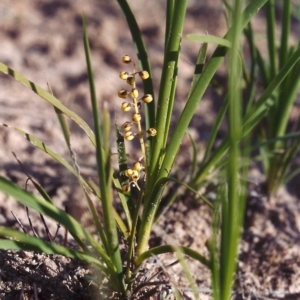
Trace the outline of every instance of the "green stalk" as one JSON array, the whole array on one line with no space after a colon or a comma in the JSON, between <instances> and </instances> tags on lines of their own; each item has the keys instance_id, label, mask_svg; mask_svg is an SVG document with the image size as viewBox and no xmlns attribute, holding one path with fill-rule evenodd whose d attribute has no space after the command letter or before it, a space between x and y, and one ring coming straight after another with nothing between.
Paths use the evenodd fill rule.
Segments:
<instances>
[{"instance_id":1,"label":"green stalk","mask_svg":"<svg viewBox=\"0 0 300 300\"><path fill-rule=\"evenodd\" d=\"M244 213L239 211L240 193L239 179L240 163L240 153L241 125L241 82L242 68L240 58L238 54L240 51L240 37L242 32L241 21L241 14L243 1L236 0L232 16L232 47L229 51L228 60L229 64L228 69L229 86L228 95L229 105L228 109L229 115L228 123L229 135L229 153L227 171L228 196L225 195L222 204L221 246L220 261L220 299L230 299L231 291L236 264L237 251L239 240L240 224L239 219L239 215Z\"/></svg>"},{"instance_id":2,"label":"green stalk","mask_svg":"<svg viewBox=\"0 0 300 300\"><path fill-rule=\"evenodd\" d=\"M214 53L196 84L188 99L187 103L179 119L173 135L171 139L158 174L150 183L148 191L149 191L146 195L145 208L143 214L141 226L139 232L139 241L137 249L138 255L143 253L147 247L149 237L156 210L164 187L158 184L161 178L169 176L170 172L183 137L200 100L208 86L212 78L223 59L227 51L227 47L219 46ZM244 28L252 17L268 0L257 0L251 2L244 12L242 20L242 28ZM226 36L227 38L232 35L232 30L229 30ZM154 191L154 185L160 187ZM156 151L160 150L161 153L164 149L156 149Z\"/></svg>"},{"instance_id":3,"label":"green stalk","mask_svg":"<svg viewBox=\"0 0 300 300\"><path fill-rule=\"evenodd\" d=\"M271 75L270 79L272 80L276 73L276 41L275 31L276 27L276 22L275 15L274 0L269 0L266 4L266 8L267 28L267 34L268 48L270 64L270 75Z\"/></svg>"},{"instance_id":4,"label":"green stalk","mask_svg":"<svg viewBox=\"0 0 300 300\"><path fill-rule=\"evenodd\" d=\"M247 83L246 98L246 102L245 100L246 105L243 113L245 114L251 107L255 99L256 84L256 80L258 68L257 62L258 56L258 51L256 48L254 41L254 34L252 29L251 22L250 22L248 26L244 31L244 33L247 39L249 47L251 59L251 66L249 80Z\"/></svg>"},{"instance_id":5,"label":"green stalk","mask_svg":"<svg viewBox=\"0 0 300 300\"><path fill-rule=\"evenodd\" d=\"M299 84L300 80L299 76L300 72L300 63L298 62L290 73L288 77L284 81L286 88L280 93L281 97L277 113L278 118L276 119L277 127L275 136L280 136L284 135L286 130L289 119L290 113L294 103L297 98L297 93L299 90Z\"/></svg>"},{"instance_id":6,"label":"green stalk","mask_svg":"<svg viewBox=\"0 0 300 300\"><path fill-rule=\"evenodd\" d=\"M166 28L165 35L165 41L164 46L165 44L165 51L166 49L166 45L168 44L169 36L170 36L169 34L171 31L172 21L174 14L174 10L175 0L167 0L166 13L166 23L165 30Z\"/></svg>"},{"instance_id":7,"label":"green stalk","mask_svg":"<svg viewBox=\"0 0 300 300\"><path fill-rule=\"evenodd\" d=\"M279 56L279 67L282 68L282 67L286 61L288 56L288 45L290 32L291 18L291 1L283 1L283 15L281 33L280 53Z\"/></svg>"},{"instance_id":8,"label":"green stalk","mask_svg":"<svg viewBox=\"0 0 300 300\"><path fill-rule=\"evenodd\" d=\"M174 133L167 148L162 165L161 166L158 178L163 177L168 175L174 162L175 157L181 143L183 137L187 128L200 100L207 88L212 78L227 52L228 48L221 46L219 46L215 51L212 57L205 68L202 74L194 88L180 117L175 128ZM245 27L251 18L257 11L267 0L259 0L255 1L252 1L246 9L243 14L242 23L242 28ZM230 29L224 38L229 38L232 34L232 29Z\"/></svg>"},{"instance_id":9,"label":"green stalk","mask_svg":"<svg viewBox=\"0 0 300 300\"><path fill-rule=\"evenodd\" d=\"M281 83L300 60L300 48L295 51L295 52L288 60L284 66L272 81L257 101L248 111L243 119L243 137L247 135L258 123L265 115L274 104L274 99L271 98L273 93L279 87ZM207 175L210 169L223 157L225 153L228 149L228 139L225 139L222 143L214 153L204 165L202 165L194 180L193 186L197 187Z\"/></svg>"},{"instance_id":10,"label":"green stalk","mask_svg":"<svg viewBox=\"0 0 300 300\"><path fill-rule=\"evenodd\" d=\"M89 77L91 98L95 131L97 165L99 180L100 192L104 218L104 226L109 248L109 255L116 268L116 272L118 277L118 284L119 290L125 293L125 286L122 271L123 273L122 262L119 248L119 244L116 223L113 212L111 186L111 179L107 180L106 169L106 159L102 144L102 136L96 94L91 59L90 51L85 19L83 15L84 43L88 73Z\"/></svg>"},{"instance_id":11,"label":"green stalk","mask_svg":"<svg viewBox=\"0 0 300 300\"><path fill-rule=\"evenodd\" d=\"M170 32L165 32L169 37L166 47L164 60L157 106L157 113L155 127L157 131L157 135L154 139L152 150L152 159L150 164L148 181L152 182L152 175L155 177L164 151L166 138L166 128L168 116L171 113L174 101L174 81L177 77L177 65L179 57L180 48L183 25L186 11L187 0L177 0L174 4L174 10L170 28Z\"/></svg>"}]
</instances>

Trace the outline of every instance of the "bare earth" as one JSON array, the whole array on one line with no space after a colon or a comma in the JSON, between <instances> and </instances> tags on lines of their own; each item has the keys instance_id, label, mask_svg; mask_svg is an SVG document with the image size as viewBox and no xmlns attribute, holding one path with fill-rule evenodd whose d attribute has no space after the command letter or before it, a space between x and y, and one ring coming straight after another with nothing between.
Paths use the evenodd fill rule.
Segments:
<instances>
[{"instance_id":1,"label":"bare earth","mask_svg":"<svg viewBox=\"0 0 300 300\"><path fill-rule=\"evenodd\" d=\"M86 16L91 45L97 89L100 107L107 106L111 110L112 124L117 121L120 126L122 120L117 93L123 86L117 75L124 68L119 59L125 54L135 57L133 45L123 17L116 1L76 0L1 0L0 5L0 60L44 88L49 84L55 96L92 126L92 117L82 38L81 16L83 11ZM299 177L273 197L269 199L262 190L263 177L256 168L251 176L243 236L240 251L237 276L233 292L233 299L300 299L300 234ZM29 252L0 251L0 299L106 299L104 295L97 296L98 291L93 281L97 276L86 266L68 258ZM0 174L24 186L27 178L12 155L14 151L28 173L42 185L61 209L68 205L69 213L89 227L87 210L82 201L76 180L58 164L35 148L12 130L0 127ZM68 155L53 108L26 88L5 75L0 74L0 122L22 129L38 137L50 147L65 157ZM167 212L154 227L150 245L169 243L189 246L203 254L208 254L205 244L210 235L211 216L208 207L201 203L194 203L187 197L182 197ZM129 0L143 32L154 74L154 82L158 87L162 63L164 30L164 1L147 1ZM221 36L226 32L222 6L218 0L208 1L190 1L184 33L207 33ZM149 261L139 279L141 284L159 269L163 269L163 275L159 274L151 280L167 281L161 288L162 292L169 293L172 286L180 289L184 299L194 299L181 266L165 267L176 259L172 254ZM201 101L191 125L191 134L201 148L208 135L210 127L223 100L215 91L209 90ZM199 45L188 41L184 36L182 44L183 53L179 68L178 91L173 123L184 105L193 72L193 68ZM81 129L70 122L72 133L72 145L84 175L93 179L96 175L94 149ZM10 211L12 211L30 232L25 208L4 195L0 195L0 224L20 228ZM190 269L202 299L211 299L210 274L203 266L187 259ZM177 170L186 170L191 158L191 145L188 138L183 143L176 166ZM38 215L30 210L30 216L34 227L41 237L46 238L45 229ZM261 13L253 25L257 32L263 32L264 25ZM157 293L151 298L142 290L135 294L138 299L160 299ZM216 79L221 84L226 81L222 67ZM56 223L46 220L51 232L55 233ZM295 36L300 29L299 23L295 22L293 29ZM297 121L300 111L295 110L293 116ZM61 227L58 238L63 239L64 231ZM112 152L116 149L112 137Z\"/></svg>"}]
</instances>

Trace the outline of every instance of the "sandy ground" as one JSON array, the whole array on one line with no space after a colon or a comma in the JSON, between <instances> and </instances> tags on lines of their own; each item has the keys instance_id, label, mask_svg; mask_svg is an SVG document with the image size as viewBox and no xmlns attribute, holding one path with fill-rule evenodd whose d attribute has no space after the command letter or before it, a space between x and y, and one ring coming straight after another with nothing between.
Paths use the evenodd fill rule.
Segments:
<instances>
[{"instance_id":1,"label":"sandy ground","mask_svg":"<svg viewBox=\"0 0 300 300\"><path fill-rule=\"evenodd\" d=\"M83 11L86 17L91 44L99 107L107 106L111 110L112 124L117 121L120 125L122 118L119 108L120 103L116 95L123 86L117 75L123 68L120 58L125 54L135 57L133 45L124 19L116 2L89 0L84 2L77 0L48 1L44 0L1 0L0 5L0 60L44 88L49 84L55 96L92 126L92 117L82 38L81 16ZM260 189L263 178L259 173L253 177L256 182L249 196L239 260L239 268L233 294L233 299L300 299L300 254L299 181L295 180L292 185L281 190L276 197L268 198ZM90 299L95 290L87 279L88 268L75 261L61 257L30 253L0 252L0 299L33 299L35 290L38 294L38 299ZM58 207L63 208L67 205L71 214L88 227L89 223L76 180L59 165L28 143L11 129L0 128L0 173L24 187L26 178L11 152L15 153L25 168L50 194ZM0 122L20 128L35 135L64 157L68 155L53 108L22 85L1 74L0 79ZM188 246L207 255L205 244L210 234L211 217L208 208L202 204L196 204L183 196L172 207L154 228L150 244L172 243ZM185 39L185 33L207 33L221 36L227 31L222 7L217 0L207 2L190 0L184 34L173 123L184 105L193 72L193 67L199 46ZM155 87L159 85L163 54L164 24L164 1L142 1L130 0L131 4L144 35L153 69ZM223 99L215 90L208 90L197 110L190 127L191 134L199 146L205 140ZM94 150L82 130L76 125L70 122L72 134L72 146L77 155L79 164L84 175L92 178L96 176ZM20 228L11 212L18 216L27 229L28 223L25 209L10 198L0 195L0 224ZM195 262L187 261L203 300L211 298L209 272ZM179 265L165 270L169 283L162 287L167 291L173 284L181 289L184 299L194 299ZM190 160L191 147L187 138L178 159L177 167L184 167ZM155 269L174 261L174 257L168 256L147 265L146 270ZM45 230L37 214L29 213L40 236L45 237ZM258 34L263 32L264 25L261 13L253 25ZM221 85L225 82L224 68L221 68L216 77ZM299 22L294 22L293 29L295 37L300 29ZM56 224L47 220L51 232L56 231ZM260 46L264 47L264 40L258 35ZM112 152L116 148L112 137ZM225 127L220 136L224 135Z\"/></svg>"}]
</instances>

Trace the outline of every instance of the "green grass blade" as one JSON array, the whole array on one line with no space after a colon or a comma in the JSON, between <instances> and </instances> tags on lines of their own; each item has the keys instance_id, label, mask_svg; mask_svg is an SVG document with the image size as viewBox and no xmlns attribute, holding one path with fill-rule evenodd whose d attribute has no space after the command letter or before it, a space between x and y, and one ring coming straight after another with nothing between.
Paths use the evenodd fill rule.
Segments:
<instances>
[{"instance_id":1,"label":"green grass blade","mask_svg":"<svg viewBox=\"0 0 300 300\"><path fill-rule=\"evenodd\" d=\"M106 172L107 158L111 159L107 153L104 153L102 142L102 135L95 88L89 44L86 26L85 18L83 15L83 37L86 60L87 67L90 86L90 91L92 106L93 116L95 131L96 149L97 167L99 179L100 192L104 218L104 227L108 243L109 250L109 254L117 270L116 271L119 276L119 290L125 293L125 287L122 276L122 271L123 271L118 239L116 222L114 218L114 210L112 204L111 180Z\"/></svg>"},{"instance_id":2,"label":"green grass blade","mask_svg":"<svg viewBox=\"0 0 300 300\"><path fill-rule=\"evenodd\" d=\"M290 113L294 104L297 99L297 94L299 90L300 76L299 77L300 71L300 60L293 68L290 73L288 77L284 80L284 86L280 92L280 96L279 101L274 127L275 127L275 132L274 136L280 136L284 134L286 130L289 119Z\"/></svg>"},{"instance_id":3,"label":"green grass blade","mask_svg":"<svg viewBox=\"0 0 300 300\"><path fill-rule=\"evenodd\" d=\"M107 157L106 160L109 161L110 161L110 155L111 157L110 148L111 129L111 120L110 122L111 117L109 112L106 106L108 105L105 103L104 102L104 107L101 109L102 113L102 120L101 125L103 133L103 148L104 152ZM110 168L110 164L108 164L107 168Z\"/></svg>"},{"instance_id":4,"label":"green grass blade","mask_svg":"<svg viewBox=\"0 0 300 300\"><path fill-rule=\"evenodd\" d=\"M160 166L159 173L151 178L147 186L145 204L145 209L146 213L143 218L139 232L139 242L137 252L138 254L142 254L146 249L152 223L154 219L154 213L157 208L164 187L159 188L154 200L151 192L156 182L153 178L158 179L169 176L171 170L176 156L182 140L198 104L217 69L224 57L227 51L226 47L219 46L214 53L196 84L191 94L174 130L174 133L167 148ZM267 0L253 0L248 6L243 13L242 16L241 28L244 28L248 23L254 14L265 4ZM153 172L159 166L160 162L158 161L154 163L155 158L157 159L163 156L164 148L161 142L163 139L163 133L159 137L157 136L155 141L153 147L152 167L149 175L152 176L151 172ZM172 76L169 79L165 78L169 91L171 87L169 80L172 80ZM158 110L162 109L163 114L160 118L165 117L164 113L167 113L167 106L164 110L160 106ZM168 93L166 93L166 98L162 97L163 103L166 106L165 99L168 99ZM232 35L232 28L225 37L228 38ZM157 124L161 124L162 127L164 123L161 119ZM226 143L223 146L226 152ZM174 66L174 61L170 66L170 67ZM165 67L168 69L168 62ZM156 127L159 133L160 128ZM171 74L163 74L167 76ZM162 84L161 88L165 86ZM163 95L165 91L160 94Z\"/></svg>"},{"instance_id":5,"label":"green grass blade","mask_svg":"<svg viewBox=\"0 0 300 300\"><path fill-rule=\"evenodd\" d=\"M70 140L70 132L68 124L64 115L61 110L55 107L54 108L55 112L57 116L61 128L64 138L64 139L68 148L70 155L71 156L72 156L72 152Z\"/></svg>"},{"instance_id":6,"label":"green grass blade","mask_svg":"<svg viewBox=\"0 0 300 300\"><path fill-rule=\"evenodd\" d=\"M208 45L209 44L205 43L200 47L195 67L194 74L191 87L189 94L190 97L190 94L193 90L203 71L206 61L207 49Z\"/></svg>"},{"instance_id":7,"label":"green grass blade","mask_svg":"<svg viewBox=\"0 0 300 300\"><path fill-rule=\"evenodd\" d=\"M63 113L70 118L82 128L85 132L93 144L94 146L95 144L95 139L94 134L91 129L84 120L83 120L76 114L72 111L65 107L59 100L49 93L19 73L10 68L4 64L0 62L0 72L7 74L13 77L14 79L23 84L34 92L42 98L58 109Z\"/></svg>"},{"instance_id":8,"label":"green grass blade","mask_svg":"<svg viewBox=\"0 0 300 300\"><path fill-rule=\"evenodd\" d=\"M166 50L167 46L169 39L170 36L169 33L171 31L173 18L174 14L174 10L175 0L167 0L166 15L166 23L165 30L166 28L165 35L165 41L164 45Z\"/></svg>"},{"instance_id":9,"label":"green grass blade","mask_svg":"<svg viewBox=\"0 0 300 300\"><path fill-rule=\"evenodd\" d=\"M177 67L179 56L180 46L183 26L186 10L187 0L183 0L175 3L174 6L174 14L172 20L171 31L165 33L170 36L166 46L159 93L157 107L157 113L155 127L157 130L157 134L154 139L152 150L152 157L149 170L150 171L148 180L151 182L152 173L155 178L155 173L159 166L161 157L165 146L164 142L167 140L166 131L166 123L169 118L168 113L170 114L172 110L174 102L174 92L175 86L173 84L177 77Z\"/></svg>"},{"instance_id":10,"label":"green grass blade","mask_svg":"<svg viewBox=\"0 0 300 300\"><path fill-rule=\"evenodd\" d=\"M201 200L211 208L215 205L204 196L195 189L193 188L189 185L175 178L167 177L169 178L162 178L159 184L163 184L163 182L165 183L169 181L172 181L178 184L178 186L182 186L187 190L188 190L193 193L193 194L198 197L194 200L197 201ZM174 192L170 194L166 202L167 203L164 203L163 207L159 206L155 213L154 223L155 222L159 219L159 218L174 202L177 198L179 194L176 189ZM156 191L156 187L155 185L154 191Z\"/></svg>"},{"instance_id":11,"label":"green grass blade","mask_svg":"<svg viewBox=\"0 0 300 300\"><path fill-rule=\"evenodd\" d=\"M191 164L190 179L192 179L195 173L197 165L198 151L196 142L189 133L188 135L189 137L191 142L192 148L192 160Z\"/></svg>"},{"instance_id":12,"label":"green grass blade","mask_svg":"<svg viewBox=\"0 0 300 300\"><path fill-rule=\"evenodd\" d=\"M74 175L77 176L77 173L75 169L63 158L57 153L52 150L43 142L34 136L25 132L21 129L12 127L6 124L0 124L4 126L5 127L12 129L16 132L21 135L27 140L31 143L37 148L41 150L47 154L62 165L69 171ZM81 183L82 182L86 188L95 194L97 194L95 192L82 176L81 178L80 176Z\"/></svg>"},{"instance_id":13,"label":"green grass blade","mask_svg":"<svg viewBox=\"0 0 300 300\"><path fill-rule=\"evenodd\" d=\"M107 238L103 229L103 227L100 221L100 216L94 204L90 198L87 192L83 189L84 196L86 201L94 223L98 235L106 252L109 253L109 249L108 245Z\"/></svg>"},{"instance_id":14,"label":"green grass blade","mask_svg":"<svg viewBox=\"0 0 300 300\"><path fill-rule=\"evenodd\" d=\"M156 181L156 182L149 197L151 199L151 203L143 210L143 214L141 220L141 225L139 229L138 235L137 254L140 255L144 252L147 245L148 241L145 237L149 236L151 231L151 227L155 219L158 208L159 202L161 198L165 186L168 181L173 181L182 185L197 195L202 200L207 204L212 207L214 205L194 189L184 183L179 181L176 179L168 177L163 177Z\"/></svg>"},{"instance_id":15,"label":"green grass blade","mask_svg":"<svg viewBox=\"0 0 300 300\"><path fill-rule=\"evenodd\" d=\"M217 135L220 127L224 118L226 112L228 107L228 99L226 98L221 107L218 113L210 134L209 138L205 151L205 155L202 162L200 166L200 169L202 169L201 165L204 165L208 160L210 156L211 158L211 152Z\"/></svg>"},{"instance_id":16,"label":"green grass blade","mask_svg":"<svg viewBox=\"0 0 300 300\"><path fill-rule=\"evenodd\" d=\"M11 238L15 240L10 240L0 239L0 249L21 250L34 251L41 252L49 254L56 254L63 255L67 257L74 258L78 259L96 267L106 274L107 278L109 278L111 284L117 288L116 285L115 276L113 267L109 261L104 262L93 256L83 252L67 248L54 243L49 243L37 238L29 236L21 232L8 228L0 226L0 236L5 236Z\"/></svg>"},{"instance_id":17,"label":"green grass blade","mask_svg":"<svg viewBox=\"0 0 300 300\"><path fill-rule=\"evenodd\" d=\"M256 85L256 80L258 72L258 62L257 64L258 56L257 49L255 45L254 38L254 33L252 29L251 22L249 22L249 24L246 29L245 27L244 33L246 37L249 47L251 60L250 73L249 77L247 81L247 85L246 90L244 94L246 95L245 103L245 107L243 112L243 116L251 107L255 99L255 95L257 84Z\"/></svg>"},{"instance_id":18,"label":"green grass blade","mask_svg":"<svg viewBox=\"0 0 300 300\"><path fill-rule=\"evenodd\" d=\"M31 251L36 251L45 253L50 254L59 254L68 257L72 258L76 258L99 267L104 268L103 263L98 259L94 258L94 257L83 252L67 248L54 243L46 242L39 238L28 236L28 235L13 229L8 228L0 226L0 236L13 238L15 240L8 240L0 239L0 248L3 249L26 250Z\"/></svg>"},{"instance_id":19,"label":"green grass blade","mask_svg":"<svg viewBox=\"0 0 300 300\"><path fill-rule=\"evenodd\" d=\"M190 40L196 42L206 43L211 44L217 44L218 46L222 46L226 47L231 48L232 45L230 41L226 39L218 37L218 36L207 35L193 34L188 34L187 37Z\"/></svg>"},{"instance_id":20,"label":"green grass blade","mask_svg":"<svg viewBox=\"0 0 300 300\"><path fill-rule=\"evenodd\" d=\"M23 165L20 160L19 160L14 152L12 152L12 153L19 164L22 170L22 172L24 172L28 178L33 184L34 186L43 198L48 202L53 204L53 202L51 198L48 193L44 190L42 186L31 177L27 172L23 166Z\"/></svg>"},{"instance_id":21,"label":"green grass blade","mask_svg":"<svg viewBox=\"0 0 300 300\"><path fill-rule=\"evenodd\" d=\"M270 81L270 77L271 77L269 72L267 71L267 67L265 61L262 56L260 51L256 47L257 61L258 65L262 79L263 86L266 87L267 87Z\"/></svg>"},{"instance_id":22,"label":"green grass blade","mask_svg":"<svg viewBox=\"0 0 300 300\"><path fill-rule=\"evenodd\" d=\"M113 206L113 211L114 217L118 226L118 227L123 234L125 238L128 236L128 228L124 223L120 216L116 211L114 207ZM100 190L99 188L93 181L89 180L89 184L91 187L95 192L95 194L98 200L101 201ZM113 183L117 190L120 195L121 188L118 179L115 177L113 177Z\"/></svg>"},{"instance_id":23,"label":"green grass blade","mask_svg":"<svg viewBox=\"0 0 300 300\"><path fill-rule=\"evenodd\" d=\"M239 56L236 54L240 52L240 38L243 30L241 17L242 7L244 1L236 0L232 16L232 30L233 32L231 37L232 47L229 51L228 60L228 128L229 146L227 170L228 196L224 195L224 199L222 202L222 218L220 256L220 298L225 300L230 299L231 292L236 266L236 262L239 239L239 234L241 230L241 219L239 215L244 213L240 209L240 186L239 177L241 156L240 151L240 142L242 133L241 100L241 88L242 66Z\"/></svg>"},{"instance_id":24,"label":"green grass blade","mask_svg":"<svg viewBox=\"0 0 300 300\"><path fill-rule=\"evenodd\" d=\"M204 70L190 96L178 122L174 130L174 133L168 147L167 147L163 162L161 166L160 171L159 177L163 177L168 175L169 170L171 169L182 139L199 102L217 69L224 57L227 51L227 47L219 46L214 53ZM246 26L250 19L257 11L267 0L257 0L251 2L244 12L243 15L242 27L244 28ZM232 36L232 30L229 30L226 37Z\"/></svg>"},{"instance_id":25,"label":"green grass blade","mask_svg":"<svg viewBox=\"0 0 300 300\"><path fill-rule=\"evenodd\" d=\"M298 48L274 78L268 86L252 108L246 115L243 124L244 122L243 128L244 134L247 134L251 130L252 130L255 125L262 117L269 108L274 105L274 99L275 98L271 99L273 93L280 85L285 78L290 72L295 65L300 59L300 48Z\"/></svg>"},{"instance_id":26,"label":"green grass blade","mask_svg":"<svg viewBox=\"0 0 300 300\"><path fill-rule=\"evenodd\" d=\"M72 217L63 211L59 209L50 203L22 189L18 186L11 182L5 178L0 176L0 191L15 198L16 200L24 205L29 207L40 213L49 217L66 227L70 233L81 247L88 253L90 252L87 247L87 245L82 241L86 241L94 247L94 248L104 260L107 263L111 266L111 262L110 259L99 244L97 244L91 235Z\"/></svg>"},{"instance_id":27,"label":"green grass blade","mask_svg":"<svg viewBox=\"0 0 300 300\"><path fill-rule=\"evenodd\" d=\"M275 11L275 7L274 0L268 0L266 4L266 9L267 29L267 35L268 49L270 65L270 76L271 81L277 72L276 61L276 39L275 32L276 26Z\"/></svg>"},{"instance_id":28,"label":"green grass blade","mask_svg":"<svg viewBox=\"0 0 300 300\"><path fill-rule=\"evenodd\" d=\"M300 59L300 48L295 51L295 52L289 59L285 65L276 76L269 85L257 101L252 107L246 114L243 120L243 137L250 133L253 129L262 119L273 105L275 100L270 98L274 92L279 86L286 76L287 76L294 66ZM228 139L225 139L219 147L215 152L204 165L201 165L201 168L195 177L193 186L197 187L206 176L209 171L219 160L223 158L228 149Z\"/></svg>"},{"instance_id":29,"label":"green grass blade","mask_svg":"<svg viewBox=\"0 0 300 300\"><path fill-rule=\"evenodd\" d=\"M283 1L283 18L281 24L281 40L280 45L279 64L279 68L282 68L286 61L288 57L288 47L290 31L291 21L291 1Z\"/></svg>"},{"instance_id":30,"label":"green grass blade","mask_svg":"<svg viewBox=\"0 0 300 300\"><path fill-rule=\"evenodd\" d=\"M173 253L179 251L183 254L187 255L192 258L198 261L210 269L211 265L210 260L209 260L196 251L190 248L182 246L170 245L162 245L164 246L160 246L156 247L144 252L144 253L137 257L136 262L137 265L139 265L145 260L153 256L154 255L158 255L166 253Z\"/></svg>"},{"instance_id":31,"label":"green grass blade","mask_svg":"<svg viewBox=\"0 0 300 300\"><path fill-rule=\"evenodd\" d=\"M135 206L132 199L130 195L128 195L124 194L122 190L122 186L126 185L130 182L129 181L128 177L125 175L125 171L128 169L127 156L125 144L123 135L118 130L117 126L115 126L115 130L117 147L118 159L119 171L118 186L116 186L121 203L122 204L126 219L128 226L128 232L130 232L132 228L132 219L134 214Z\"/></svg>"}]
</instances>

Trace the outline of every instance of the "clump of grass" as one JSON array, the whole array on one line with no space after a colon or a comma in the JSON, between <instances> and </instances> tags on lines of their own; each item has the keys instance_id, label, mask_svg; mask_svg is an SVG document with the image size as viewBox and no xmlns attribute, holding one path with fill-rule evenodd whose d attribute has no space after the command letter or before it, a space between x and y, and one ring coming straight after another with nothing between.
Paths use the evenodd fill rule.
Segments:
<instances>
[{"instance_id":1,"label":"clump of grass","mask_svg":"<svg viewBox=\"0 0 300 300\"><path fill-rule=\"evenodd\" d=\"M67 228L81 249L75 250L26 235L8 228L0 227L0 248L5 249L23 249L55 253L78 258L94 265L107 279L115 297L133 296L135 277L144 261L152 256L168 252L176 252L184 267L183 257L188 256L200 262L211 271L214 299L229 299L236 266L237 251L243 219L244 203L246 192L245 181L248 165L251 160L249 147L252 131L259 126L271 110L274 118L280 118L279 111L281 106L276 104L274 96L282 85L291 89L288 80L299 66L300 48L291 51L289 57L283 53L279 70L266 80L263 91L259 96L254 93L244 101L242 94L243 80L247 83L246 88L251 91L256 85L254 72L249 79L243 58L240 41L244 31L257 56L253 56L253 65L259 63L259 52L253 45L252 31L247 26L254 15L268 0L253 0L245 9L246 1L238 0L226 3L230 28L224 38L209 36L190 35L189 39L201 42L193 79L185 106L171 134L170 124L175 100L181 39L187 4L187 0L178 1L168 0L166 8L166 30L164 59L158 95L158 99L154 99L151 68L142 36L134 15L126 1L118 1L125 16L137 50L139 60L136 65L127 54L122 57L123 63L130 65L131 70L120 70L119 77L126 82L126 88L116 92L121 99L126 99L120 106L123 113L129 116L125 123L115 126L119 170L115 170L111 167L109 140L109 117L106 111L99 113L86 25L83 17L84 42L94 123L94 131L77 115L62 104L57 98L7 66L0 62L0 71L10 75L55 107L72 161L72 165L37 138L17 128L13 129L65 167L77 177L97 230L98 238L94 237L79 223L66 213L54 206L45 192L38 189L42 198L25 191L5 178L0 177L0 190L39 212L52 218ZM208 243L209 258L192 249L177 245L165 245L149 249L148 242L153 224L162 212L160 205L165 186L171 182L176 182L192 192L211 207L213 214L213 234ZM228 92L219 111L209 139L204 157L199 166L194 158L191 174L187 174L188 181L182 182L173 177L172 169L182 141L197 107L217 70L227 54ZM70 118L84 130L96 150L98 180L96 184L89 183L82 175L70 142L70 132L65 117ZM217 197L215 201L209 201L198 191L210 182L212 170L216 174L214 186ZM228 125L228 136L216 147L216 138L220 125L225 119ZM140 149L134 149L129 157L134 157L133 164L128 158L126 143L138 138ZM113 190L118 195L125 217L120 217L113 205ZM206 59L207 43L218 43L212 57ZM90 196L96 197L103 210L102 221ZM119 235L126 241L127 256L122 259ZM139 78L143 81L144 90L141 97L136 83ZM274 130L272 137L282 146L282 138ZM289 158L294 157L296 151L291 151ZM199 297L194 287L195 298ZM141 157L135 156L140 151ZM294 89L291 97L295 95Z\"/></svg>"}]
</instances>

